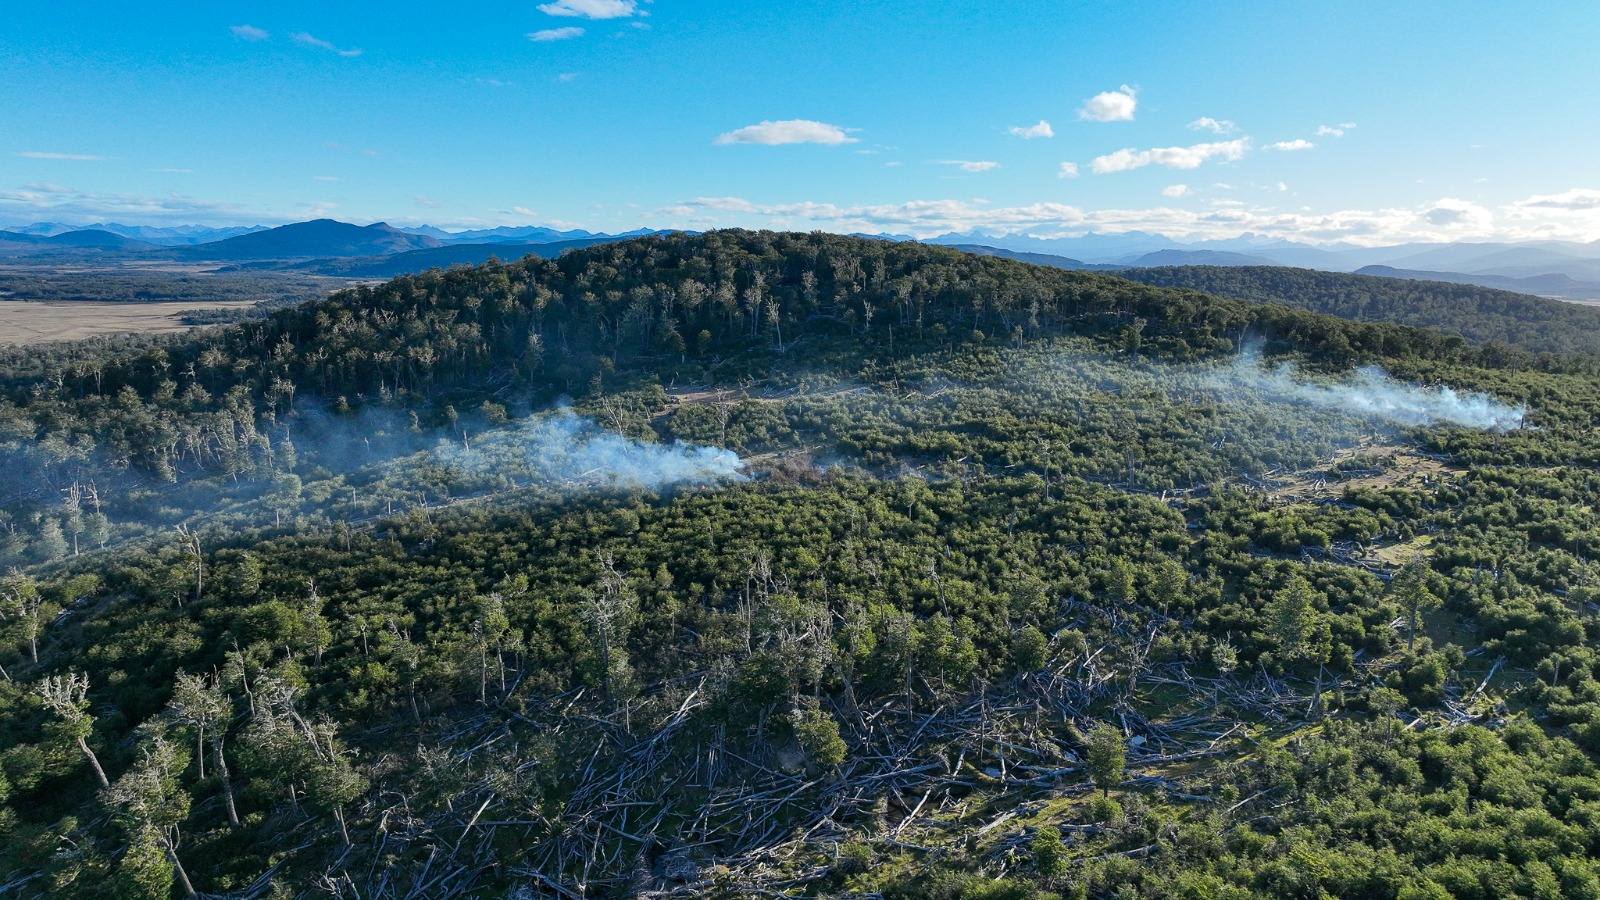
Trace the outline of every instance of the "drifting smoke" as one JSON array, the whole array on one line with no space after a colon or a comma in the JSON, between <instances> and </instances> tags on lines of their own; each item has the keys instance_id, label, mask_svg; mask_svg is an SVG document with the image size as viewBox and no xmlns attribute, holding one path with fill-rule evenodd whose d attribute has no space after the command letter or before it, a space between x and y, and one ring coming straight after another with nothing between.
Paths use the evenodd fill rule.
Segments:
<instances>
[{"instance_id":1,"label":"drifting smoke","mask_svg":"<svg viewBox=\"0 0 1600 900\"><path fill-rule=\"evenodd\" d=\"M531 417L516 425L480 435L470 446L442 442L429 452L430 461L457 477L493 475L525 482L658 489L684 484L707 484L745 479L744 464L737 454L724 448L677 443L662 445L638 441L600 427L591 420L562 409L550 415Z\"/></svg>"},{"instance_id":2,"label":"drifting smoke","mask_svg":"<svg viewBox=\"0 0 1600 900\"><path fill-rule=\"evenodd\" d=\"M1508 405L1488 395L1475 392L1459 392L1448 386L1427 387L1396 380L1380 367L1370 366L1357 369L1353 376L1334 384L1298 380L1292 365L1265 366L1256 351L1246 351L1228 369L1210 377L1211 386L1216 389L1253 391L1269 400L1304 403L1357 416L1410 426L1444 423L1502 432L1522 427L1526 407Z\"/></svg>"}]
</instances>

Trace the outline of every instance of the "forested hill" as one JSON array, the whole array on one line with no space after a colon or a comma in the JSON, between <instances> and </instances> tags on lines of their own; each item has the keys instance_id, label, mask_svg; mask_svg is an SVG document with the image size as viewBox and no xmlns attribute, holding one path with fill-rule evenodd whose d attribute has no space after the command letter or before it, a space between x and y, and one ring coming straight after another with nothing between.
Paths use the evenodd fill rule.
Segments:
<instances>
[{"instance_id":1,"label":"forested hill","mask_svg":"<svg viewBox=\"0 0 1600 900\"><path fill-rule=\"evenodd\" d=\"M518 388L533 403L582 394L618 372L646 372L667 382L680 367L695 373L714 360L725 374L745 365L790 365L824 343L856 353L885 354L978 341L1009 342L1062 334L1089 335L1109 347L1172 359L1195 359L1230 353L1248 339L1337 366L1364 360L1409 357L1461 361L1478 356L1461 339L1390 325L1357 323L1282 306L1223 299L1193 291L1158 290L1114 277L1058 270L914 243L893 243L823 234L724 231L700 235L659 235L569 252L557 259L428 271L178 341L144 354L99 360L67 347L59 367L38 354L29 355L26 376L0 380L0 417L17 433L55 434L166 476L211 456L197 413L211 411L248 419L289 409L297 393L351 406L400 398L437 406L446 393Z\"/></svg>"},{"instance_id":2,"label":"forested hill","mask_svg":"<svg viewBox=\"0 0 1600 900\"><path fill-rule=\"evenodd\" d=\"M1131 269L1120 272L1123 278L1150 285L1195 290L1253 302L1278 303L1359 321L1387 322L1429 328L1482 344L1497 342L1531 353L1567 353L1600 354L1600 308L1477 286L1328 272L1309 269L1263 266L1185 266Z\"/></svg>"}]
</instances>

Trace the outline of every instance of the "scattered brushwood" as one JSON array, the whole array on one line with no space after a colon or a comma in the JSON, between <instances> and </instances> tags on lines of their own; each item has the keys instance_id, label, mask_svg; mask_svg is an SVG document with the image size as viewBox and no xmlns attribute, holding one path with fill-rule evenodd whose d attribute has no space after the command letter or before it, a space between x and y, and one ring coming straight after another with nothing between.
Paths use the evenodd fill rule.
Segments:
<instances>
[{"instance_id":1,"label":"scattered brushwood","mask_svg":"<svg viewBox=\"0 0 1600 900\"><path fill-rule=\"evenodd\" d=\"M1247 720L1291 724L1308 709L1308 697L1260 671L1241 677L1199 677L1177 662L1128 668L1150 633L1142 629L1130 644L1087 647L1048 668L958 696L936 696L925 683L917 698L885 697L850 711L837 703L827 707L846 727L847 758L835 767L806 761L775 729L738 732L717 716L716 673L704 672L658 686L619 708L586 688L543 698L516 696L454 720L418 753L424 771L406 774L380 760L374 770L392 770L358 817L368 825L323 868L322 890L343 897L449 897L495 885L521 884L535 896L693 896L724 884L759 893L792 891L832 875L835 865L819 861L854 837L920 855L937 854L966 840L996 839L992 856L1017 842L1007 825L1034 798L1078 796L1094 790L1087 747L1092 729L1110 728L1126 751L1123 789L1158 793L1175 803L1214 804L1201 779L1170 774L1177 766L1241 752L1256 740ZM1178 687L1190 699L1159 718L1140 711L1138 695Z\"/></svg>"}]
</instances>

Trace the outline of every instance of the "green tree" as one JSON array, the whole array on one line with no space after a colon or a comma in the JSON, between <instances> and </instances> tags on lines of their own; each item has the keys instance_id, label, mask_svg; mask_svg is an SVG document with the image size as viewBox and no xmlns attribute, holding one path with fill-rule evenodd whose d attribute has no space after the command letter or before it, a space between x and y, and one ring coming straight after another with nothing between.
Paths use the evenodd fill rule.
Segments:
<instances>
[{"instance_id":1,"label":"green tree","mask_svg":"<svg viewBox=\"0 0 1600 900\"><path fill-rule=\"evenodd\" d=\"M26 647L31 662L38 664L38 642L46 623L58 611L54 604L46 602L35 580L27 575L13 574L0 579L0 620L5 623L8 637Z\"/></svg>"},{"instance_id":2,"label":"green tree","mask_svg":"<svg viewBox=\"0 0 1600 900\"><path fill-rule=\"evenodd\" d=\"M1286 668L1301 662L1317 664L1317 673L1311 705L1311 715L1320 716L1322 709L1322 689L1323 667L1331 648L1326 618L1319 606L1317 593L1305 579L1297 575L1290 578L1285 587L1275 593L1264 609L1268 631L1277 646L1280 660Z\"/></svg>"},{"instance_id":3,"label":"green tree","mask_svg":"<svg viewBox=\"0 0 1600 900\"><path fill-rule=\"evenodd\" d=\"M1287 665L1303 661L1323 662L1327 649L1326 621L1318 605L1318 594L1302 576L1291 576L1284 588L1275 592L1264 608L1267 632L1276 645L1280 659Z\"/></svg>"},{"instance_id":4,"label":"green tree","mask_svg":"<svg viewBox=\"0 0 1600 900\"><path fill-rule=\"evenodd\" d=\"M1408 650L1414 649L1423 611L1439 607L1442 601L1428 588L1429 567L1421 557L1413 557L1398 570L1388 583L1386 593L1397 601L1406 612L1408 637Z\"/></svg>"},{"instance_id":5,"label":"green tree","mask_svg":"<svg viewBox=\"0 0 1600 900\"><path fill-rule=\"evenodd\" d=\"M822 711L813 700L790 714L791 723L797 742L810 760L817 766L827 769L837 768L847 757L847 746L841 737L838 722L833 716Z\"/></svg>"},{"instance_id":6,"label":"green tree","mask_svg":"<svg viewBox=\"0 0 1600 900\"><path fill-rule=\"evenodd\" d=\"M1015 630L1012 639L1012 659L1015 669L1021 673L1035 672L1043 668L1048 658L1048 640L1038 628L1030 624Z\"/></svg>"},{"instance_id":7,"label":"green tree","mask_svg":"<svg viewBox=\"0 0 1600 900\"><path fill-rule=\"evenodd\" d=\"M195 890L178 856L179 826L188 816L191 800L179 781L186 766L187 753L157 730L153 730L141 747L134 765L105 791L106 800L116 807L136 846L142 841L147 844L152 838L164 852L186 896L195 896ZM140 867L149 871L153 881L159 881L159 870L150 870L147 860Z\"/></svg>"},{"instance_id":8,"label":"green tree","mask_svg":"<svg viewBox=\"0 0 1600 900\"><path fill-rule=\"evenodd\" d=\"M134 834L127 849L117 864L114 876L116 882L115 896L129 900L169 900L175 877L175 868L161 840L159 832L156 828L147 826L138 829Z\"/></svg>"},{"instance_id":9,"label":"green tree","mask_svg":"<svg viewBox=\"0 0 1600 900\"><path fill-rule=\"evenodd\" d=\"M248 550L240 551L229 550L218 555L221 562L220 569L220 579L231 597L246 600L252 600L260 593L264 576L264 571L259 555Z\"/></svg>"},{"instance_id":10,"label":"green tree","mask_svg":"<svg viewBox=\"0 0 1600 900\"><path fill-rule=\"evenodd\" d=\"M1112 725L1105 723L1098 723L1090 729L1086 741L1086 762L1092 781L1107 797L1111 788L1121 783L1125 766L1126 746L1122 733Z\"/></svg>"},{"instance_id":11,"label":"green tree","mask_svg":"<svg viewBox=\"0 0 1600 900\"><path fill-rule=\"evenodd\" d=\"M1044 825L1036 829L1030 842L1030 846L1036 871L1045 878L1053 878L1065 872L1067 855L1060 831L1056 826Z\"/></svg>"},{"instance_id":12,"label":"green tree","mask_svg":"<svg viewBox=\"0 0 1600 900\"><path fill-rule=\"evenodd\" d=\"M51 562L59 560L66 556L70 549L59 522L54 517L44 517L40 522L37 537L34 543L34 549L37 556L42 562Z\"/></svg>"},{"instance_id":13,"label":"green tree","mask_svg":"<svg viewBox=\"0 0 1600 900\"><path fill-rule=\"evenodd\" d=\"M233 705L217 679L178 672L173 694L169 704L174 720L194 730L196 743L195 752L198 778L205 779L205 748L208 738L224 797L230 824L237 827L240 823L224 751L225 738L233 712Z\"/></svg>"}]
</instances>

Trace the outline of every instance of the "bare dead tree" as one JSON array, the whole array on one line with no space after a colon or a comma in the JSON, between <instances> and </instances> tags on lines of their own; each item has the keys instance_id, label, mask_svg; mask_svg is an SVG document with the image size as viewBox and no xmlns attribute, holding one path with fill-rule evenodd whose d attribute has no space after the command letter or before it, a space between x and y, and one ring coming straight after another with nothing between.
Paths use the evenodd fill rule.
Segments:
<instances>
[{"instance_id":1,"label":"bare dead tree","mask_svg":"<svg viewBox=\"0 0 1600 900\"><path fill-rule=\"evenodd\" d=\"M92 730L94 720L88 711L87 691L90 685L87 674L70 671L63 675L50 675L40 682L36 689L44 704L65 723L80 749L90 763L102 788L111 786L96 754L88 745L87 739Z\"/></svg>"}]
</instances>

